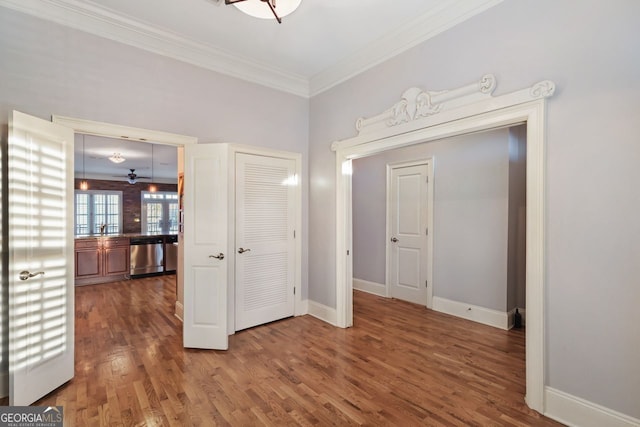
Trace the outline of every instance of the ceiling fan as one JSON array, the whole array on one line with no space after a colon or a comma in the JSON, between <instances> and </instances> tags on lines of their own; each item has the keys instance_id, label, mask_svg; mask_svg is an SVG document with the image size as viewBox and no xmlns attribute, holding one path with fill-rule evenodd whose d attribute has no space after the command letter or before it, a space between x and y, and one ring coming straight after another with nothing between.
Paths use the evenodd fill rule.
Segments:
<instances>
[{"instance_id":1,"label":"ceiling fan","mask_svg":"<svg viewBox=\"0 0 640 427\"><path fill-rule=\"evenodd\" d=\"M133 184L137 183L137 180L140 179L149 179L152 177L140 176L135 173L135 169L129 169L130 171L131 172L127 174L127 180L129 184Z\"/></svg>"}]
</instances>

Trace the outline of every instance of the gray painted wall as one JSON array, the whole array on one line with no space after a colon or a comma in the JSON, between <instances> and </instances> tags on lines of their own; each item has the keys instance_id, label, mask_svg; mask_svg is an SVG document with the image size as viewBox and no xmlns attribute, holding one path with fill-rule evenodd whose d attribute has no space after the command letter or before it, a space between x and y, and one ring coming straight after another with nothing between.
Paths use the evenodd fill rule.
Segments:
<instances>
[{"instance_id":1,"label":"gray painted wall","mask_svg":"<svg viewBox=\"0 0 640 427\"><path fill-rule=\"evenodd\" d=\"M194 136L201 142L228 142L259 146L302 153L303 243L303 298L307 296L308 141L309 101L302 98L229 77L29 16L0 7L0 128L6 129L8 114L13 109L46 119L55 114Z\"/></svg>"},{"instance_id":2,"label":"gray painted wall","mask_svg":"<svg viewBox=\"0 0 640 427\"><path fill-rule=\"evenodd\" d=\"M302 298L307 298L308 204L308 100L229 77L38 19L0 7L0 124L2 143L6 148L6 132L9 112L15 109L47 120L55 114L195 136L202 142L231 142L297 152L303 155L302 174L303 231ZM0 371L7 372L7 348L5 344ZM7 331L5 318L2 330Z\"/></svg>"},{"instance_id":3,"label":"gray painted wall","mask_svg":"<svg viewBox=\"0 0 640 427\"><path fill-rule=\"evenodd\" d=\"M360 116L371 116L391 106L410 85L434 90L454 88L474 81L489 71L498 77L497 95L524 88L542 79L553 79L559 87L548 108L546 247L546 385L639 418L637 398L640 394L640 338L637 332L640 266L640 193L635 188L640 180L640 120L640 58L638 54L640 3L636 0L565 0L510 0L308 101L125 46L2 9L0 15L0 123L5 141L7 112L13 108L47 119L52 113L198 136L203 141L243 143L303 152L303 179L309 170L309 210L306 206L307 192L303 183L303 219L308 217L309 235L309 299L335 308L335 157L328 147L332 141L355 135L354 122ZM261 113L270 110L268 121ZM306 239L302 255L306 260Z\"/></svg>"},{"instance_id":4,"label":"gray painted wall","mask_svg":"<svg viewBox=\"0 0 640 427\"><path fill-rule=\"evenodd\" d=\"M434 178L431 186L434 192L433 220L433 292L435 296L506 312L507 300L507 248L509 179L509 133L506 129L446 139L399 149L353 161L353 248L354 278L385 284L386 164L433 157Z\"/></svg>"},{"instance_id":5,"label":"gray painted wall","mask_svg":"<svg viewBox=\"0 0 640 427\"><path fill-rule=\"evenodd\" d=\"M515 308L525 308L526 278L526 125L509 128L509 182L508 205L508 236L507 281L507 303L506 310L509 311Z\"/></svg>"},{"instance_id":6,"label":"gray painted wall","mask_svg":"<svg viewBox=\"0 0 640 427\"><path fill-rule=\"evenodd\" d=\"M354 136L357 117L374 115L391 106L409 86L435 90L456 88L474 81L487 72L497 74L496 96L518 90L544 79L554 80L558 89L548 105L546 168L546 242L545 319L546 385L635 417L640 417L640 336L636 330L640 322L640 281L640 193L636 188L640 178L640 119L640 57L638 53L640 2L635 0L587 1L524 0L507 1L424 43L310 100L310 243L309 296L313 300L335 308L335 158L330 149L330 142Z\"/></svg>"}]
</instances>

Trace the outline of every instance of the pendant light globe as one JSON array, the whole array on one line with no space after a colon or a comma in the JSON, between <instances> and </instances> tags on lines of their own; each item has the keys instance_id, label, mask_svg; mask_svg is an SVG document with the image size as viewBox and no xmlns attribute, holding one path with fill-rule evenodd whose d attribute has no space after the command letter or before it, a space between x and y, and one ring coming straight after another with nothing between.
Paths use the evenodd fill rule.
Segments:
<instances>
[{"instance_id":1,"label":"pendant light globe","mask_svg":"<svg viewBox=\"0 0 640 427\"><path fill-rule=\"evenodd\" d=\"M232 4L241 11L248 15L262 19L275 19L275 17L268 5L265 4L265 0L247 0ZM290 14L300 6L301 0L266 0L272 2L271 5L275 4L274 8L279 17L281 18Z\"/></svg>"}]
</instances>

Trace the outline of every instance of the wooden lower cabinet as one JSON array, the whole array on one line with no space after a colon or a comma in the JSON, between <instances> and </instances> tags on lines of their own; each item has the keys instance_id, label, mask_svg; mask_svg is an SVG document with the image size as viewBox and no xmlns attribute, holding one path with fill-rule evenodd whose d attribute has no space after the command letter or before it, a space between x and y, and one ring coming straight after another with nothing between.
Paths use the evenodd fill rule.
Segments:
<instances>
[{"instance_id":1,"label":"wooden lower cabinet","mask_svg":"<svg viewBox=\"0 0 640 427\"><path fill-rule=\"evenodd\" d=\"M81 285L95 284L128 279L129 275L130 256L129 239L118 237L105 238L90 238L76 239L75 244L75 285Z\"/></svg>"},{"instance_id":2,"label":"wooden lower cabinet","mask_svg":"<svg viewBox=\"0 0 640 427\"><path fill-rule=\"evenodd\" d=\"M119 278L115 280L121 280L120 278L124 276L128 277L130 268L130 240L127 238L112 238L107 240L106 240L103 249L103 274L108 277L115 276Z\"/></svg>"}]
</instances>

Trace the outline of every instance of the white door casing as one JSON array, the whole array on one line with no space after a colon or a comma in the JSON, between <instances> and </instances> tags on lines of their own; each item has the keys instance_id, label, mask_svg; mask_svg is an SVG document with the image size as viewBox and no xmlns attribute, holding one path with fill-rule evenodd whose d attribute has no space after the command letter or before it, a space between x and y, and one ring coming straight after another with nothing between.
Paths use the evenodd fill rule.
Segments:
<instances>
[{"instance_id":1,"label":"white door casing","mask_svg":"<svg viewBox=\"0 0 640 427\"><path fill-rule=\"evenodd\" d=\"M74 257L73 228L73 152L74 134L72 129L14 111L9 119L8 174L9 231L9 284L9 405L29 405L74 377Z\"/></svg>"},{"instance_id":2,"label":"white door casing","mask_svg":"<svg viewBox=\"0 0 640 427\"><path fill-rule=\"evenodd\" d=\"M421 163L414 162L407 164L388 165L387 230L387 281L388 293L391 297L430 307L428 295L428 274L430 266L428 260L429 202L429 188L430 164L426 162Z\"/></svg>"},{"instance_id":3,"label":"white door casing","mask_svg":"<svg viewBox=\"0 0 640 427\"><path fill-rule=\"evenodd\" d=\"M294 315L294 290L296 279L296 249L295 238L296 196L297 180L295 159L290 159L242 153L237 153L235 163L235 250L235 331L266 323Z\"/></svg>"},{"instance_id":4,"label":"white door casing","mask_svg":"<svg viewBox=\"0 0 640 427\"><path fill-rule=\"evenodd\" d=\"M52 115L52 121L54 122L73 129L75 133L101 136L111 138L145 142L150 141L159 144L174 146L178 148L178 153L179 171L181 171L180 167L184 167L184 160L182 151L183 147L197 144L198 140L196 137L171 133L148 129L120 125L70 117L56 115ZM176 273L177 279L177 289L176 316L182 320L184 311L183 304L183 268L179 268ZM180 244L179 253L182 253L184 244Z\"/></svg>"},{"instance_id":5,"label":"white door casing","mask_svg":"<svg viewBox=\"0 0 640 427\"><path fill-rule=\"evenodd\" d=\"M184 304L183 339L184 347L224 350L228 349L227 317L228 267L228 177L229 149L227 144L200 144L185 146L184 207Z\"/></svg>"},{"instance_id":6,"label":"white door casing","mask_svg":"<svg viewBox=\"0 0 640 427\"><path fill-rule=\"evenodd\" d=\"M357 119L356 126L359 134L355 137L332 143L332 150L336 152L336 308L337 326L349 327L353 324L352 289L352 260L350 254L352 248L351 203L351 175L349 166L352 160L388 150L494 128L525 124L527 128L526 287L527 312L526 349L526 404L533 409L544 414L545 356L544 310L545 290L545 195L546 99L554 95L556 85L550 80L541 81L528 88L496 97L491 96L496 84L494 75L487 74L479 81L456 89L431 92L416 88L409 88L395 105L374 117Z\"/></svg>"}]
</instances>

